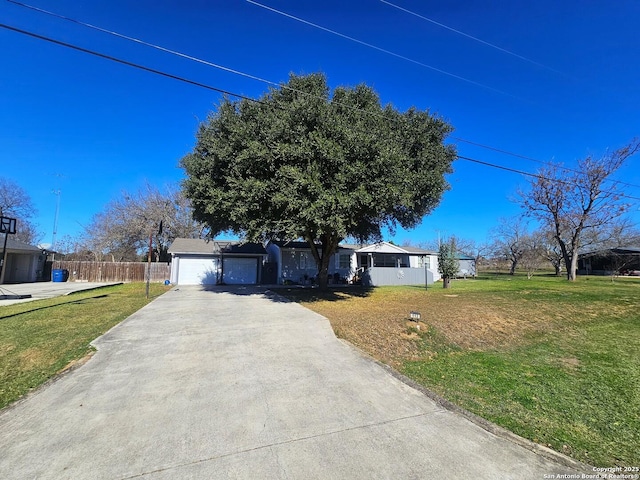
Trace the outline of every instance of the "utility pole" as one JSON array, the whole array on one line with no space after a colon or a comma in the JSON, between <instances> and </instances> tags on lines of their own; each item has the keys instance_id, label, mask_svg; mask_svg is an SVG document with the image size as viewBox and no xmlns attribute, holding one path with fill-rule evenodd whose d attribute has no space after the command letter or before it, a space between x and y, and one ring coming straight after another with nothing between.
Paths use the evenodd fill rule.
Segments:
<instances>
[{"instance_id":1,"label":"utility pole","mask_svg":"<svg viewBox=\"0 0 640 480\"><path fill-rule=\"evenodd\" d=\"M53 230L51 250L55 250L57 232L60 201L61 190L58 189L51 192L57 196Z\"/></svg>"},{"instance_id":2,"label":"utility pole","mask_svg":"<svg viewBox=\"0 0 640 480\"><path fill-rule=\"evenodd\" d=\"M149 296L150 284L151 271L152 249L152 239L153 233L150 233L149 236L148 260L147 268L146 283L146 297L148 300Z\"/></svg>"}]
</instances>

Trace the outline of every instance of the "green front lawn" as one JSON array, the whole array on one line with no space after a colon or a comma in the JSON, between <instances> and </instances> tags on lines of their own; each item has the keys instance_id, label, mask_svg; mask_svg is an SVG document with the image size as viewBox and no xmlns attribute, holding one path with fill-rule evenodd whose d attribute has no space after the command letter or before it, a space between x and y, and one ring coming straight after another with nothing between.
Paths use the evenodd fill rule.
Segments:
<instances>
[{"instance_id":1,"label":"green front lawn","mask_svg":"<svg viewBox=\"0 0 640 480\"><path fill-rule=\"evenodd\" d=\"M145 283L134 283L103 288L50 299L33 301L0 307L0 408L9 404L93 351L90 342L166 291L168 287L158 284L151 284L150 299L145 297Z\"/></svg>"}]
</instances>

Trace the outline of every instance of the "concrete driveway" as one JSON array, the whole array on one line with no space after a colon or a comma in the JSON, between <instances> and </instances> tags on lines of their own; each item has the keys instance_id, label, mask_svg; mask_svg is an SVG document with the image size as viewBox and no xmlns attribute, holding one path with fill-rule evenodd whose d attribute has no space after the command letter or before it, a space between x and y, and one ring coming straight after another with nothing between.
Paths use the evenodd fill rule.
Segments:
<instances>
[{"instance_id":1,"label":"concrete driveway","mask_svg":"<svg viewBox=\"0 0 640 480\"><path fill-rule=\"evenodd\" d=\"M9 305L15 303L20 303L70 294L76 292L104 287L106 286L119 284L119 282L104 283L90 282L36 282L32 283L10 284L4 284L0 285L0 306ZM31 298L15 299L5 299L4 296L12 296L15 295L31 295Z\"/></svg>"},{"instance_id":2,"label":"concrete driveway","mask_svg":"<svg viewBox=\"0 0 640 480\"><path fill-rule=\"evenodd\" d=\"M98 352L88 362L0 414L0 478L7 479L346 479L544 479L554 475L580 472L491 433L430 399L345 343L336 339L326 319L275 295L248 288L231 291L204 291L193 286L172 289L94 342Z\"/></svg>"}]
</instances>

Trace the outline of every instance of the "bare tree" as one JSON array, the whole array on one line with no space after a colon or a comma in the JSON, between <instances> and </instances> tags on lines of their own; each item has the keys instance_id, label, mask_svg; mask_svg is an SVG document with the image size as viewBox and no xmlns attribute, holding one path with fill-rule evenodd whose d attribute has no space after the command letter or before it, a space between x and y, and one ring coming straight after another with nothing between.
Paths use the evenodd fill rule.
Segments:
<instances>
[{"instance_id":1,"label":"bare tree","mask_svg":"<svg viewBox=\"0 0 640 480\"><path fill-rule=\"evenodd\" d=\"M493 234L494 242L492 247L495 256L504 258L510 262L509 274L514 275L518 265L526 252L530 241L526 223L520 217L514 218L501 218L498 225L494 230Z\"/></svg>"},{"instance_id":2,"label":"bare tree","mask_svg":"<svg viewBox=\"0 0 640 480\"><path fill-rule=\"evenodd\" d=\"M7 178L0 177L0 215L11 217L17 219L17 229L15 237L18 240L28 244L35 244L39 239L40 235L37 231L36 226L32 223L32 219L37 212L30 197L23 188Z\"/></svg>"},{"instance_id":3,"label":"bare tree","mask_svg":"<svg viewBox=\"0 0 640 480\"><path fill-rule=\"evenodd\" d=\"M150 235L154 249L154 257L156 261L168 261L168 248L175 238L182 237L191 238L198 237L202 232L202 227L192 219L190 204L178 188L168 187L164 193L147 183L143 188L134 194L124 192L121 197L109 203L103 211L95 215L91 223L86 230L84 243L91 250L95 252L96 260L100 260L105 255L113 261L137 260L143 252L147 251Z\"/></svg>"},{"instance_id":4,"label":"bare tree","mask_svg":"<svg viewBox=\"0 0 640 480\"><path fill-rule=\"evenodd\" d=\"M539 248L539 252L542 257L553 265L556 277L560 275L564 261L563 256L558 243L552 230L548 228L541 228L532 234L536 239Z\"/></svg>"},{"instance_id":5,"label":"bare tree","mask_svg":"<svg viewBox=\"0 0 640 480\"><path fill-rule=\"evenodd\" d=\"M640 141L635 140L629 144L599 158L590 156L578 161L577 170L567 170L556 164L540 169L534 179L530 181L530 190L520 193L521 203L528 213L551 227L562 254L566 269L568 280L574 281L576 277L578 255L585 231L602 229L619 218L628 210L629 206L616 190L616 184L605 184L616 171L623 165L626 160L640 149Z\"/></svg>"},{"instance_id":6,"label":"bare tree","mask_svg":"<svg viewBox=\"0 0 640 480\"><path fill-rule=\"evenodd\" d=\"M521 258L520 262L527 274L527 278L531 279L535 272L541 268L544 260L545 260L544 253L544 247L539 236L532 234L530 235L526 235L523 241L524 245L524 252Z\"/></svg>"}]
</instances>

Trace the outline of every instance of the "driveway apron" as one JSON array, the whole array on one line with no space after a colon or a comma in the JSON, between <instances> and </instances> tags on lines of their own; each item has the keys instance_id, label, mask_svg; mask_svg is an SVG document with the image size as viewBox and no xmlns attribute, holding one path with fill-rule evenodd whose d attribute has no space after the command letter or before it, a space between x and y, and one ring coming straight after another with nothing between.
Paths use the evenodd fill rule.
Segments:
<instances>
[{"instance_id":1,"label":"driveway apron","mask_svg":"<svg viewBox=\"0 0 640 480\"><path fill-rule=\"evenodd\" d=\"M345 343L335 338L327 319L271 293L252 288L207 291L197 287L175 287L93 342L98 351L87 363L0 413L0 478L5 479L228 479L395 479L449 478L454 479L539 479L576 472L483 429L458 414L445 409Z\"/></svg>"}]
</instances>

